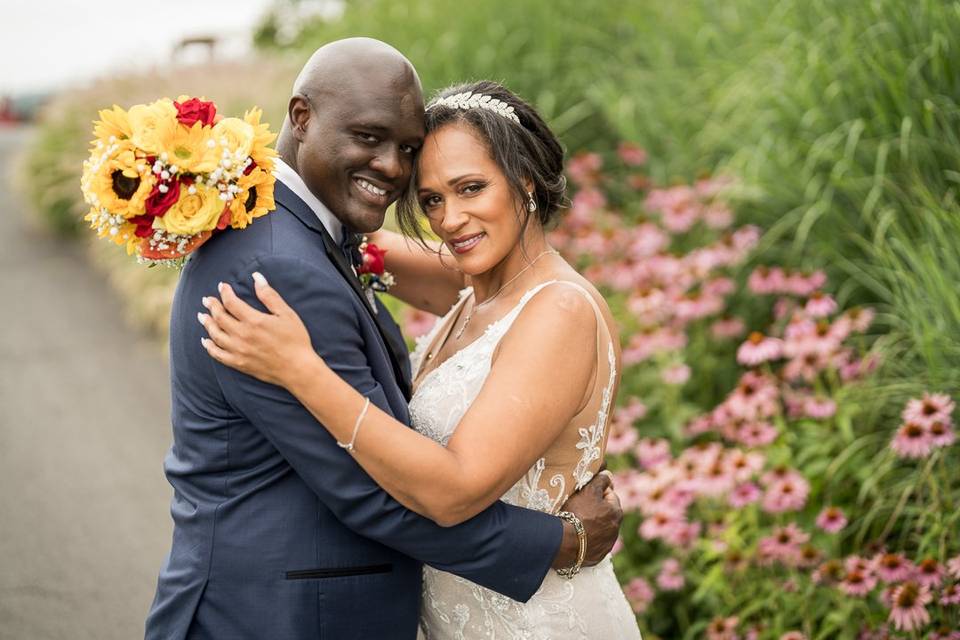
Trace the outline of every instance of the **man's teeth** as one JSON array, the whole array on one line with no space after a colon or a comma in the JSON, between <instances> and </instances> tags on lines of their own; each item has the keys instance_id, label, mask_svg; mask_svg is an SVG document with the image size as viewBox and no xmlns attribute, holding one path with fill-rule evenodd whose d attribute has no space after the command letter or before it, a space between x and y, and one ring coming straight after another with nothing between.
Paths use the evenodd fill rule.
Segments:
<instances>
[{"instance_id":1,"label":"man's teeth","mask_svg":"<svg viewBox=\"0 0 960 640\"><path fill-rule=\"evenodd\" d=\"M482 238L483 234L482 233L463 241L458 243L454 242L453 244L456 249L461 249L470 246L475 245Z\"/></svg>"},{"instance_id":2,"label":"man's teeth","mask_svg":"<svg viewBox=\"0 0 960 640\"><path fill-rule=\"evenodd\" d=\"M380 188L361 178L357 178L356 181L360 187L374 195L379 196L385 196L388 192L386 190Z\"/></svg>"}]
</instances>

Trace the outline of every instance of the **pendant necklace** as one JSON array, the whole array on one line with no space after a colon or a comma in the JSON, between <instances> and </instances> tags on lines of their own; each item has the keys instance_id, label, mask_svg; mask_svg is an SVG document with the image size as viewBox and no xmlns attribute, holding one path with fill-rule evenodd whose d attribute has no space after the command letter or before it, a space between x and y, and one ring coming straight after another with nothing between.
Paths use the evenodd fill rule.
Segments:
<instances>
[{"instance_id":1,"label":"pendant necklace","mask_svg":"<svg viewBox=\"0 0 960 640\"><path fill-rule=\"evenodd\" d=\"M539 254L527 265L505 283L491 296L479 303L475 303L468 314L463 324L457 332L455 338L459 340L467 327L476 309L477 309L493 301L504 289L518 278L527 270L533 266L539 259L548 254L555 254L559 255L558 251L550 249Z\"/></svg>"}]
</instances>

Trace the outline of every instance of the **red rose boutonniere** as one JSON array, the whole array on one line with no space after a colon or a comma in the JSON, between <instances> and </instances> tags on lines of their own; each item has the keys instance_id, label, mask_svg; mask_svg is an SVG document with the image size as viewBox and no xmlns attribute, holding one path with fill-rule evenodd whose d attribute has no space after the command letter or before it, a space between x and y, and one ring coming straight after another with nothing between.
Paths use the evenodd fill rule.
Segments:
<instances>
[{"instance_id":1,"label":"red rose boutonniere","mask_svg":"<svg viewBox=\"0 0 960 640\"><path fill-rule=\"evenodd\" d=\"M385 270L385 264L384 257L387 251L370 242L364 237L359 247L362 262L357 271L358 277L371 303L374 307L373 292L385 292L396 283L393 274Z\"/></svg>"}]
</instances>

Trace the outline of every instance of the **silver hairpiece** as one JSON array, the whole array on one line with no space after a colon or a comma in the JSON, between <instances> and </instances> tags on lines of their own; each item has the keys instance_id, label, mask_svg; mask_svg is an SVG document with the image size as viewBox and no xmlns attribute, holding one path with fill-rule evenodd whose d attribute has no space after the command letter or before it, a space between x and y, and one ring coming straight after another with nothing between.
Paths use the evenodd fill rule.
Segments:
<instances>
[{"instance_id":1,"label":"silver hairpiece","mask_svg":"<svg viewBox=\"0 0 960 640\"><path fill-rule=\"evenodd\" d=\"M464 92L436 99L427 106L427 110L437 106L445 106L454 109L460 109L465 110L473 108L478 108L488 110L510 119L520 125L520 121L515 112L514 107L502 101L483 94L475 94L471 92Z\"/></svg>"}]
</instances>

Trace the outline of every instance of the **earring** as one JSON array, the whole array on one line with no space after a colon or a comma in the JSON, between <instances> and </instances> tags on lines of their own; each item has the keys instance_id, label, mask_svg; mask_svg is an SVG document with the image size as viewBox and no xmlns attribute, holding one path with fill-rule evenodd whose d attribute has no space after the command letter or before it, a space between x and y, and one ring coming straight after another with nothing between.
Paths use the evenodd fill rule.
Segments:
<instances>
[{"instance_id":1,"label":"earring","mask_svg":"<svg viewBox=\"0 0 960 640\"><path fill-rule=\"evenodd\" d=\"M532 192L528 192L527 210L531 213L535 212L537 209L537 205L535 200L534 200Z\"/></svg>"}]
</instances>

